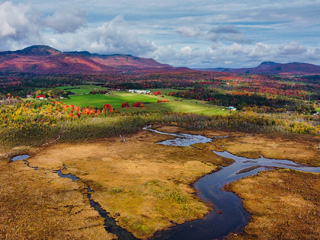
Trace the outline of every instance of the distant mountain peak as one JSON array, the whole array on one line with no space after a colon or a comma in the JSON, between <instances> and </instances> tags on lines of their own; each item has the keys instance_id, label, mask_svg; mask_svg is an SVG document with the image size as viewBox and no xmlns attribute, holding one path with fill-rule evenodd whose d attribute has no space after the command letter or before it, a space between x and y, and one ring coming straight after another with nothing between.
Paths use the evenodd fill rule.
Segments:
<instances>
[{"instance_id":1,"label":"distant mountain peak","mask_svg":"<svg viewBox=\"0 0 320 240\"><path fill-rule=\"evenodd\" d=\"M320 66L314 65L312 64L295 62L289 63L278 63L269 61L267 62L262 62L259 66L251 68L229 69L223 71L225 71L239 73L250 73L256 74L254 73L263 74L320 74Z\"/></svg>"},{"instance_id":2,"label":"distant mountain peak","mask_svg":"<svg viewBox=\"0 0 320 240\"><path fill-rule=\"evenodd\" d=\"M0 73L24 73L45 74L68 73L118 73L123 73L133 71L147 72L162 71L188 71L188 69L176 68L169 65L160 63L152 59L137 57L130 55L119 54L107 55L103 55L92 53L86 51L76 52L62 52L49 46L43 45L34 45L21 50L13 51L0 52Z\"/></svg>"},{"instance_id":3,"label":"distant mountain peak","mask_svg":"<svg viewBox=\"0 0 320 240\"><path fill-rule=\"evenodd\" d=\"M67 51L69 52L64 52L65 54L78 55L86 57L100 57L104 58L109 57L124 57L139 58L134 56L133 56L129 54L111 54L107 55L103 54L91 53L87 51Z\"/></svg>"},{"instance_id":4,"label":"distant mountain peak","mask_svg":"<svg viewBox=\"0 0 320 240\"><path fill-rule=\"evenodd\" d=\"M62 53L58 50L46 45L34 45L29 47L28 47L21 50L18 50L17 53L27 55L39 55L44 56L58 54Z\"/></svg>"},{"instance_id":5,"label":"distant mountain peak","mask_svg":"<svg viewBox=\"0 0 320 240\"><path fill-rule=\"evenodd\" d=\"M63 53L77 55L84 56L88 56L95 55L87 51L67 51L69 52L65 52Z\"/></svg>"},{"instance_id":6,"label":"distant mountain peak","mask_svg":"<svg viewBox=\"0 0 320 240\"><path fill-rule=\"evenodd\" d=\"M265 65L269 66L273 65L277 65L278 63L270 61L264 61L266 62L262 62L259 66L267 66Z\"/></svg>"}]
</instances>

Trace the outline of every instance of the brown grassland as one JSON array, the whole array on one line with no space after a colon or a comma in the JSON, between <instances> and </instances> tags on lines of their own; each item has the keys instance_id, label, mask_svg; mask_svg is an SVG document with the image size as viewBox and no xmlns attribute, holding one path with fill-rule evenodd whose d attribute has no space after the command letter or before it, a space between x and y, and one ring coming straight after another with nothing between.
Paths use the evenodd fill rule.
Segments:
<instances>
[{"instance_id":1,"label":"brown grassland","mask_svg":"<svg viewBox=\"0 0 320 240\"><path fill-rule=\"evenodd\" d=\"M233 191L239 196L244 199L244 208L252 214L250 223L245 227L245 235L236 235L229 237L232 239L320 239L320 196L319 192L320 186L320 174L305 173L291 170L274 171L262 172L257 175L240 180L231 184L228 189Z\"/></svg>"},{"instance_id":2,"label":"brown grassland","mask_svg":"<svg viewBox=\"0 0 320 240\"><path fill-rule=\"evenodd\" d=\"M28 160L31 166L39 166L39 171L29 170L35 175L42 171L50 172L60 169L65 165L67 169L62 172L75 174L91 187L94 191L92 195L93 200L97 202L118 221L120 225L130 231L138 238L148 237L158 230L166 228L174 224L203 217L210 210L210 206L196 198L190 184L194 182L200 177L218 169L217 165L225 165L230 161L214 155L210 150L201 150L185 147L167 147L156 143L169 137L145 131L141 132L127 137L125 143L118 137L85 143L71 144L57 144L44 149ZM59 180L69 182L69 178ZM9 163L13 166L20 163ZM78 181L70 184L78 185ZM82 200L84 196L79 196ZM29 187L32 188L32 182Z\"/></svg>"},{"instance_id":3,"label":"brown grassland","mask_svg":"<svg viewBox=\"0 0 320 240\"><path fill-rule=\"evenodd\" d=\"M210 206L195 196L195 191L190 185L201 177L219 169L218 165L228 165L233 161L216 156L211 150L226 150L238 155L257 158L262 154L267 158L289 159L302 163L319 166L320 164L318 144L320 140L319 136L292 135L286 136L263 134L248 135L248 133L227 131L202 130L189 132L205 135L209 137L230 135L230 138L218 138L211 143L197 144L196 148L184 147L168 147L156 143L172 137L145 131L125 136L126 142L117 137L89 141L82 143L66 143L54 144L44 148L20 150L31 155L30 166L37 166L40 170L33 170L21 162L8 163L5 159L0 161L1 170L0 181L4 187L3 192L0 196L0 238L13 239L30 237L40 239L110 239L114 236L103 229L103 219L90 207L89 202L84 193L85 183L93 189L92 199L97 202L118 221L119 225L125 228L141 239L152 236L155 232L186 221L201 218L210 210ZM253 215L252 221L246 229L247 237L261 236L257 229L265 228L268 221L273 221L274 215L263 215L264 222L257 220L261 213L250 209L247 198L260 200L259 210L267 212L277 211L277 217L292 214L292 218L298 222L290 221L288 226L294 227L295 223L301 224L301 231L305 228L316 228L319 224L319 211L313 211L319 202L319 175L311 174L302 174L290 171L273 171L242 180L232 185L232 190L245 199L245 206ZM69 179L61 179L54 171L63 168L64 164L67 168L61 172L75 174L82 180L73 182ZM188 132L184 129L173 126L158 126L157 129L167 132ZM280 233L281 228L271 224L266 230L265 236L272 236L273 231ZM301 203L306 204L308 211L298 211L294 208ZM304 189L303 181L315 182L315 186ZM301 222L305 213L312 217L306 224ZM277 204L283 204L287 204L286 208L279 209ZM297 187L289 185L292 181L297 181ZM292 231L293 236L300 236L298 232ZM262 191L266 187L266 192L262 193L250 191ZM267 190L270 183L276 186ZM256 185L264 187L251 188ZM286 196L290 197L284 203ZM300 198L295 198L298 193Z\"/></svg>"},{"instance_id":4,"label":"brown grassland","mask_svg":"<svg viewBox=\"0 0 320 240\"><path fill-rule=\"evenodd\" d=\"M114 235L106 233L103 227L103 221L97 213L90 207L89 202L80 191L81 187L76 183L69 180L61 179L56 173L43 169L37 171L28 167L22 162L9 163L6 161L0 161L0 180L1 184L0 205L0 239L10 239L14 240L19 239L114 239Z\"/></svg>"},{"instance_id":5,"label":"brown grassland","mask_svg":"<svg viewBox=\"0 0 320 240\"><path fill-rule=\"evenodd\" d=\"M320 166L320 151L318 147L320 144L320 136L293 134L285 136L273 133L265 134L241 134L231 133L229 138L221 138L217 139L207 146L211 146L212 150L216 150L220 151L224 150L236 155L254 159L258 158L262 155L267 158L274 159L285 159L294 161L294 162L316 167ZM224 145L224 147L220 146Z\"/></svg>"}]
</instances>

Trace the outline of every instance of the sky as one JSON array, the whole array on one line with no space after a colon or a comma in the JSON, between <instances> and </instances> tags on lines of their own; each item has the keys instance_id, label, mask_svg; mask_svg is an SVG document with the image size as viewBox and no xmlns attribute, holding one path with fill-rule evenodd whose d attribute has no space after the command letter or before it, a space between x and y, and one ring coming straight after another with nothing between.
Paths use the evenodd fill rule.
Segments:
<instances>
[{"instance_id":1,"label":"sky","mask_svg":"<svg viewBox=\"0 0 320 240\"><path fill-rule=\"evenodd\" d=\"M164 0L160 1L148 0L21 0L5 1L0 0L0 51L17 50L33 45L47 45L62 51L88 51L92 53L107 54L130 54L135 56L151 58L163 63L194 68L211 68L224 67L229 68L254 67L265 61L273 61L282 63L293 62L304 62L320 65L320 0L279 0L275 1L231 0Z\"/></svg>"}]
</instances>

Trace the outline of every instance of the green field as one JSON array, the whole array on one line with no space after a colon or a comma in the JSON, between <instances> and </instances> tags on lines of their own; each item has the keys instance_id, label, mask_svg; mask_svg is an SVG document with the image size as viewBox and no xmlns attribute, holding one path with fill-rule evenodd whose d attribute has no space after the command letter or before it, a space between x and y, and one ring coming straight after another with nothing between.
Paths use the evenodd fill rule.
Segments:
<instances>
[{"instance_id":1,"label":"green field","mask_svg":"<svg viewBox=\"0 0 320 240\"><path fill-rule=\"evenodd\" d=\"M66 91L70 91L76 95L82 95L87 94L92 91L95 90L95 91L104 90L108 90L108 88L99 86L89 85L79 85L75 86L67 86L57 87L57 89L61 89Z\"/></svg>"},{"instance_id":2,"label":"green field","mask_svg":"<svg viewBox=\"0 0 320 240\"><path fill-rule=\"evenodd\" d=\"M314 109L318 112L320 112L320 108L318 108Z\"/></svg>"},{"instance_id":3,"label":"green field","mask_svg":"<svg viewBox=\"0 0 320 240\"><path fill-rule=\"evenodd\" d=\"M106 103L110 104L115 108L121 108L122 101L123 102L128 102L131 106L133 102L137 102L139 101L145 103L153 103L157 102L158 98L155 98L157 97L151 95L135 94L120 92L112 92L108 95L104 94L98 94L94 95L90 94L88 95L68 96L71 98L62 100L67 104L73 104L81 107L92 106L98 107L100 108Z\"/></svg>"},{"instance_id":4,"label":"green field","mask_svg":"<svg viewBox=\"0 0 320 240\"><path fill-rule=\"evenodd\" d=\"M156 89L147 89L151 91L151 93L159 91L163 94L167 94L171 92L183 92L187 90L188 89L182 90L178 89L174 89L170 88L172 89L166 88L168 89L164 88L160 88Z\"/></svg>"},{"instance_id":5,"label":"green field","mask_svg":"<svg viewBox=\"0 0 320 240\"><path fill-rule=\"evenodd\" d=\"M136 94L121 92L112 92L107 95L103 94L70 96L70 99L66 99L62 100L66 104L79 106L81 107L92 106L100 108L107 103L112 105L112 107L123 113L140 112L147 111L180 112L201 114L210 115L224 115L230 113L222 107L215 106L208 104L204 101L186 100L180 101L175 98L171 97L170 98L152 95ZM121 109L121 102L129 102L130 106L132 106L132 102L140 102L145 104L145 108L133 108L133 107ZM169 99L169 102L163 103L156 103L160 99Z\"/></svg>"},{"instance_id":6,"label":"green field","mask_svg":"<svg viewBox=\"0 0 320 240\"><path fill-rule=\"evenodd\" d=\"M99 86L91 85L78 85L76 86L65 86L57 87L57 89L61 89L63 90L70 91L76 95L84 95L89 93L94 90L96 91L103 90L108 90L108 88ZM185 90L173 89L159 88L157 89L148 89L152 92L151 93L158 91L159 91L163 94L167 94L171 92L176 92L187 91Z\"/></svg>"}]
</instances>

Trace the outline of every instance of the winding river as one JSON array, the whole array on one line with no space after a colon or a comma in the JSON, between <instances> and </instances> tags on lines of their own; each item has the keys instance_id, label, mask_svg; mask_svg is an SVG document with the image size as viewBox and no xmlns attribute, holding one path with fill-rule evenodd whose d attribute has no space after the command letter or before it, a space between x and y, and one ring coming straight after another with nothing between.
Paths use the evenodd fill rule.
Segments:
<instances>
[{"instance_id":1,"label":"winding river","mask_svg":"<svg viewBox=\"0 0 320 240\"><path fill-rule=\"evenodd\" d=\"M93 200L91 195L93 191L88 184L87 185L85 182L87 191L85 194L88 199L90 204L92 208L96 210L100 216L104 219L104 227L107 232L117 235L119 240L133 240L137 239L133 236L133 234L129 232L125 229L117 225L116 220L108 215L111 215L101 207L101 205ZM60 176L58 177L71 179L73 181L82 180L76 176L77 175L67 174L63 174L62 172L63 170L67 170L67 168L64 164L62 170L58 170L54 171ZM12 162L19 161L24 161L28 167L38 170L38 167L31 167L29 164L27 160L30 156L28 155L16 155L18 156L14 156L11 160Z\"/></svg>"},{"instance_id":2,"label":"winding river","mask_svg":"<svg viewBox=\"0 0 320 240\"><path fill-rule=\"evenodd\" d=\"M193 184L193 188L201 190L196 193L202 200L209 203L213 203L216 211L212 211L203 219L187 222L173 227L166 231L162 231L155 234L154 239L191 240L195 239L200 240L217 239L221 239L231 233L242 232L244 228L249 222L250 215L243 207L242 200L233 193L222 190L225 185L238 180L242 178L254 175L263 170L276 168L274 167L292 169L307 172L320 173L320 167L310 167L292 162L294 161L269 159L262 156L258 159L251 159L234 155L226 151L222 152L212 151L216 154L223 157L233 159L234 163L226 167L222 167L221 170L212 173L203 177ZM205 143L213 141L216 138L221 138L221 136L217 136L212 139L199 135L167 133L149 129L150 126L143 129L160 134L175 136L178 138L163 141L158 143L170 146L187 146L192 147L191 145L197 143Z\"/></svg>"},{"instance_id":3,"label":"winding river","mask_svg":"<svg viewBox=\"0 0 320 240\"><path fill-rule=\"evenodd\" d=\"M226 151L222 152L213 151L220 156L233 159L234 163L226 167L221 167L221 170L212 173L203 177L193 184L193 187L198 190L197 194L203 201L214 204L214 211L211 211L205 218L177 225L167 230L157 232L152 239L195 240L221 239L231 233L243 231L244 227L248 224L250 215L243 207L242 200L233 193L222 190L225 185L242 178L254 175L263 170L276 168L284 168L297 170L307 172L320 173L320 167L310 167L292 162L294 161L269 159L262 156L257 159L251 159L234 155ZM221 138L221 136L217 136L213 138L209 138L200 135L169 133L163 132L152 129L148 126L143 129L160 134L175 136L175 138L158 143L169 146L179 146L192 147L191 144L212 142L216 138ZM124 229L118 226L113 218L109 217L107 212L103 209L99 203L93 201L91 197L92 189L87 185L87 196L91 205L105 220L105 229L109 232L116 234L120 240L127 239L135 239L133 235ZM69 178L75 181L80 180L76 175L67 174L62 174L61 169L55 172L57 172L60 177ZM11 161L24 160L29 167L29 163L25 160L30 156L26 155L21 155L13 157Z\"/></svg>"}]
</instances>

